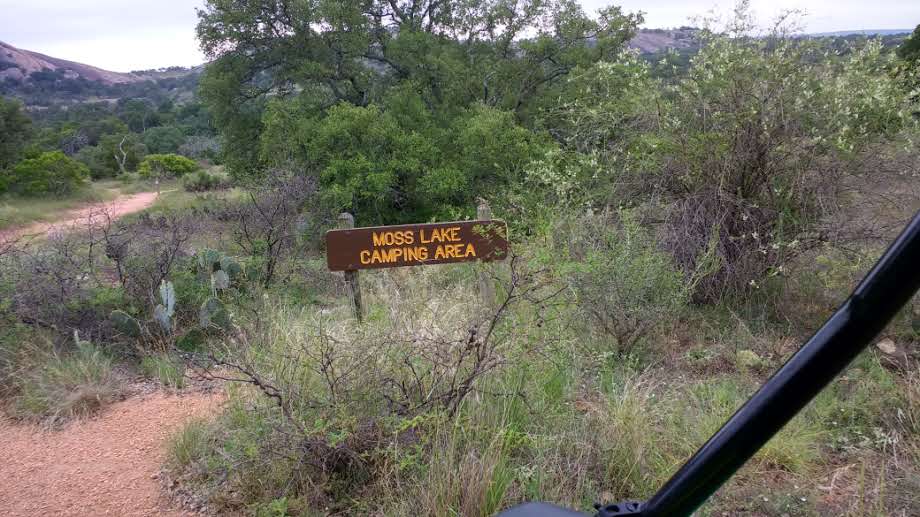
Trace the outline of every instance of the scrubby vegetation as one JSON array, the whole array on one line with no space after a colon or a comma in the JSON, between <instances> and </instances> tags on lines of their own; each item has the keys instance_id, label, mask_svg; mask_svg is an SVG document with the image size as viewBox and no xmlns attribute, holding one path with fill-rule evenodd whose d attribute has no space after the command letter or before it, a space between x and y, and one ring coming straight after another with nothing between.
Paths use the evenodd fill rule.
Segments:
<instances>
[{"instance_id":1,"label":"scrubby vegetation","mask_svg":"<svg viewBox=\"0 0 920 517\"><path fill-rule=\"evenodd\" d=\"M211 57L200 92L220 132L226 175L171 154L193 142L166 128L154 132L144 115L116 122L142 132L98 140L116 162L94 161L89 170L182 177L183 190L166 195L147 213L30 243L0 241L0 391L13 417L58 419L85 414L117 395L113 364L181 390L190 378L224 382L228 404L214 421L194 421L170 440L168 467L184 488L199 492L215 510L260 515L490 515L519 501L539 499L587 510L593 502L647 498L840 303L904 222L920 208L917 97L904 75L918 63L870 39L839 52L822 40L793 39L782 27L762 33L750 24L744 3L729 26L697 30L699 50L684 68L647 62L625 47L642 18L612 7L588 16L575 2L365 2L320 2L310 11L295 3L209 0L200 15L199 37ZM885 332L897 351L868 350L701 510L702 515L912 515L920 505L920 367L913 349L920 338L920 305L916 300ZM469 218L482 201L511 226L512 254L505 262L382 270L360 274L367 316L357 323L341 276L326 271L322 235L347 210L363 225Z\"/></svg>"},{"instance_id":2,"label":"scrubby vegetation","mask_svg":"<svg viewBox=\"0 0 920 517\"><path fill-rule=\"evenodd\" d=\"M199 165L194 161L179 155L169 154L152 154L145 157L138 167L138 174L143 178L158 177L179 177L199 170Z\"/></svg>"}]
</instances>

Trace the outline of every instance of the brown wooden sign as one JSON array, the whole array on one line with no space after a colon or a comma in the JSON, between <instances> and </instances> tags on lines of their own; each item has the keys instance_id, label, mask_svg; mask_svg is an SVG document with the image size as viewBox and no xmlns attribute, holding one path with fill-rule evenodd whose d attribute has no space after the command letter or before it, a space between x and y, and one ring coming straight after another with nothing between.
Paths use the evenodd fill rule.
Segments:
<instances>
[{"instance_id":1,"label":"brown wooden sign","mask_svg":"<svg viewBox=\"0 0 920 517\"><path fill-rule=\"evenodd\" d=\"M490 220L374 227L337 230L329 231L326 235L327 261L330 271L343 271L479 261L501 261L508 255L507 226L503 221Z\"/></svg>"}]
</instances>

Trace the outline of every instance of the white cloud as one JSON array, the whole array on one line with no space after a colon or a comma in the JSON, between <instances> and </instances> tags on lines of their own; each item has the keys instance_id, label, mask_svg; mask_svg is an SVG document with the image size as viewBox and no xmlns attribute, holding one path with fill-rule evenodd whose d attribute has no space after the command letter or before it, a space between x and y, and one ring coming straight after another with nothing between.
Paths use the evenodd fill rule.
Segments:
<instances>
[{"instance_id":1,"label":"white cloud","mask_svg":"<svg viewBox=\"0 0 920 517\"><path fill-rule=\"evenodd\" d=\"M17 47L120 72L178 65L185 66L197 65L204 61L195 38L196 15L195 8L203 4L203 0L95 0L91 1L69 0L0 0L0 39Z\"/></svg>"},{"instance_id":2,"label":"white cloud","mask_svg":"<svg viewBox=\"0 0 920 517\"><path fill-rule=\"evenodd\" d=\"M761 23L765 24L785 10L794 9L805 11L804 28L807 32L829 32L843 30L888 29L911 29L920 23L920 0L751 0L752 8ZM719 13L730 13L736 2L732 0L613 0L612 4L619 5L629 12L642 11L646 13L646 27L674 27L690 24L694 18L715 9ZM592 10L610 4L610 0L580 0L587 10Z\"/></svg>"}]
</instances>

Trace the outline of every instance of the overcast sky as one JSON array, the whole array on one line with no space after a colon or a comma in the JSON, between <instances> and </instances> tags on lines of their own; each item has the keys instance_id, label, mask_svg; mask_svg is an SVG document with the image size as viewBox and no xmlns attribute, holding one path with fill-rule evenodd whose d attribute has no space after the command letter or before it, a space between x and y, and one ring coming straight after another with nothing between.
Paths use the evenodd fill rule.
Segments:
<instances>
[{"instance_id":1,"label":"overcast sky","mask_svg":"<svg viewBox=\"0 0 920 517\"><path fill-rule=\"evenodd\" d=\"M0 40L21 48L120 72L177 65L188 66L200 64L203 60L194 35L196 20L195 9L205 0L0 0ZM920 24L920 0L752 0L754 10L761 19L768 20L785 8L805 9L809 13L805 21L805 29L810 32L862 29L906 29ZM715 8L724 13L734 5L734 0L580 0L589 11L611 3L622 5L626 11L645 11L647 28L680 26L689 23L691 19Z\"/></svg>"}]
</instances>

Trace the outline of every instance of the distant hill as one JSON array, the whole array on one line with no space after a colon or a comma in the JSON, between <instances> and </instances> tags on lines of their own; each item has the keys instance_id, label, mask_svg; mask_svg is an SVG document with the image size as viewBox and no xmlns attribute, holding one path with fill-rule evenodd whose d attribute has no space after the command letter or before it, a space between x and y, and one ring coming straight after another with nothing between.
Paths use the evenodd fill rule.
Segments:
<instances>
[{"instance_id":1,"label":"distant hill","mask_svg":"<svg viewBox=\"0 0 920 517\"><path fill-rule=\"evenodd\" d=\"M138 82L145 79L136 75L108 71L92 66L56 58L30 51L17 48L0 40L0 80L9 79L20 81L26 79L34 73L39 73L47 71L57 72L69 79L76 79L80 78L93 82L99 82L110 85Z\"/></svg>"},{"instance_id":2,"label":"distant hill","mask_svg":"<svg viewBox=\"0 0 920 517\"><path fill-rule=\"evenodd\" d=\"M857 35L870 36L888 36L905 34L909 34L913 32L913 29L871 29L867 30L849 30L817 33L807 34L807 36L814 37L841 37Z\"/></svg>"},{"instance_id":3,"label":"distant hill","mask_svg":"<svg viewBox=\"0 0 920 517\"><path fill-rule=\"evenodd\" d=\"M0 41L0 95L16 97L25 103L30 110L40 110L56 105L104 102L112 103L129 98L166 99L179 103L187 102L193 98L204 65L192 68L175 67L119 73L18 48Z\"/></svg>"},{"instance_id":4,"label":"distant hill","mask_svg":"<svg viewBox=\"0 0 920 517\"><path fill-rule=\"evenodd\" d=\"M679 29L641 29L629 43L630 48L638 49L642 54L656 54L671 49L677 50L694 49L698 47L698 42L696 38L697 29L688 27L684 27Z\"/></svg>"}]
</instances>

